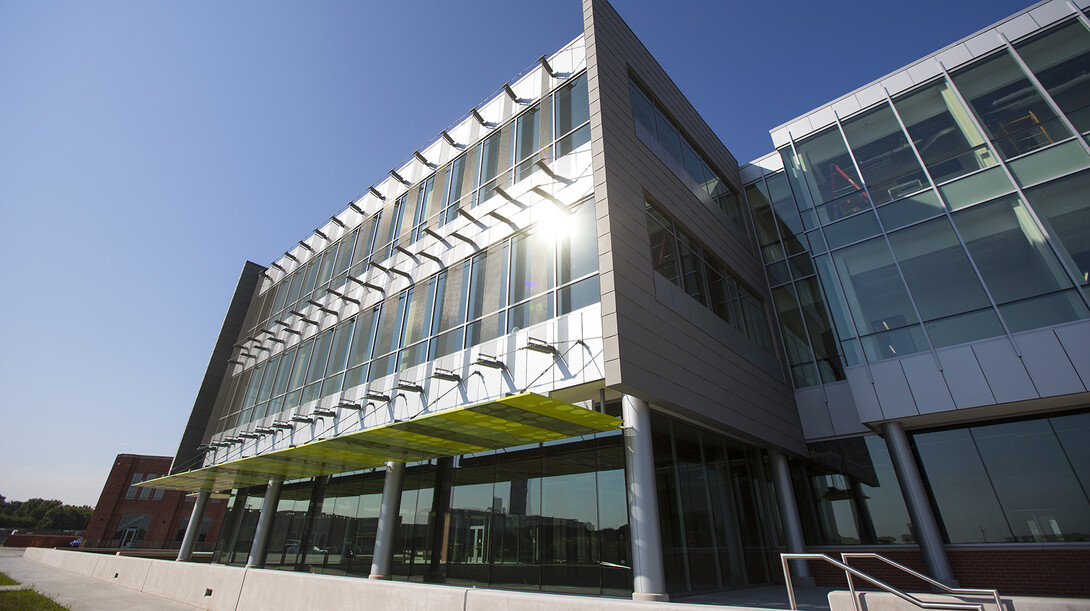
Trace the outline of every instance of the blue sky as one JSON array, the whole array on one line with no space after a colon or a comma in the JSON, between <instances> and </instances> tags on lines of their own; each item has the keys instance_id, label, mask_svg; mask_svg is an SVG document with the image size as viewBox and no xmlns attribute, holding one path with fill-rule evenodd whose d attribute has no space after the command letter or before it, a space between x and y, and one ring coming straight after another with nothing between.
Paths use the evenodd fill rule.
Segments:
<instances>
[{"instance_id":1,"label":"blue sky","mask_svg":"<svg viewBox=\"0 0 1090 611\"><path fill-rule=\"evenodd\" d=\"M243 262L248 259L266 265L542 54L554 52L582 32L582 14L577 0L542 3L465 0L461 2L195 2L0 0L0 237L5 248L0 293L6 340L0 362L0 494L19 501L36 496L94 505L116 453L174 454ZM614 5L740 162L771 151L770 129L1028 5L1020 1L883 3L865 2L764 2L616 0Z\"/></svg>"}]
</instances>

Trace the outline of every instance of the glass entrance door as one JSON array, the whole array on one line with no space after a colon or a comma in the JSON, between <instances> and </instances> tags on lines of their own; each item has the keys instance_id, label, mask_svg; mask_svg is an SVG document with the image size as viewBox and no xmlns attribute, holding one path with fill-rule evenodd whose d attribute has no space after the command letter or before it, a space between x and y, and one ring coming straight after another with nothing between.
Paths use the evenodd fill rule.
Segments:
<instances>
[{"instance_id":1,"label":"glass entrance door","mask_svg":"<svg viewBox=\"0 0 1090 611\"><path fill-rule=\"evenodd\" d=\"M124 548L130 548L134 544L138 537L140 529L135 527L124 528L121 537L119 547Z\"/></svg>"}]
</instances>

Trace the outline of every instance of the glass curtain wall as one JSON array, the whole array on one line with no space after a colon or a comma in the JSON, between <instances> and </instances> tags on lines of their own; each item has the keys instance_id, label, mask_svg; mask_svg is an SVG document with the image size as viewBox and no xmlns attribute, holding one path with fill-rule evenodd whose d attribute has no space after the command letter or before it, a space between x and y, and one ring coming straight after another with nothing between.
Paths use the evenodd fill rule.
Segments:
<instances>
[{"instance_id":1,"label":"glass curtain wall","mask_svg":"<svg viewBox=\"0 0 1090 611\"><path fill-rule=\"evenodd\" d=\"M755 449L652 413L651 425L667 591L672 594L770 582L771 543L765 526L766 500L761 494L760 453Z\"/></svg>"},{"instance_id":2,"label":"glass curtain wall","mask_svg":"<svg viewBox=\"0 0 1090 611\"><path fill-rule=\"evenodd\" d=\"M305 261L298 262L279 280L256 295L243 326L245 335L252 336L266 328L276 330L275 321L288 316L292 310L305 308L308 299L321 300L327 296L327 289L343 291L351 288L349 277L361 277L372 259L379 263L395 254L395 245L407 246L421 239L428 230L435 230L454 219L459 208L470 208L492 197L498 188L505 188L530 176L541 169L540 162L548 162L571 153L589 141L589 103L586 73L572 78L458 156L388 203L345 236L329 244Z\"/></svg>"},{"instance_id":3,"label":"glass curtain wall","mask_svg":"<svg viewBox=\"0 0 1090 611\"><path fill-rule=\"evenodd\" d=\"M227 380L219 396L224 413L218 431L236 427L363 384L463 349L586 307L600 300L596 231L593 200L584 200L554 226L533 228L495 245L472 258L459 262L333 327L303 341Z\"/></svg>"},{"instance_id":4,"label":"glass curtain wall","mask_svg":"<svg viewBox=\"0 0 1090 611\"><path fill-rule=\"evenodd\" d=\"M772 174L745 188L797 388L842 378L828 360L840 354L849 366L1087 318L1087 295L1079 287L1090 283L1090 211L1084 188L1090 184L1086 146L1052 109L1052 101L1083 131L1090 101L1079 96L1090 61L1090 31L1073 19L1015 44L1016 57L1004 49L872 107L779 150L786 171ZM798 284L809 274L816 274L804 288Z\"/></svg>"},{"instance_id":5,"label":"glass curtain wall","mask_svg":"<svg viewBox=\"0 0 1090 611\"><path fill-rule=\"evenodd\" d=\"M626 595L631 594L631 571L622 436L619 431L571 439L411 464L406 469L391 572L399 580L591 594ZM384 474L381 469L333 477L323 489L310 480L285 484L275 517L266 559L266 568L366 577L371 567ZM221 538L218 563L244 565L251 545L262 500L260 493L237 496L244 507L236 531Z\"/></svg>"}]
</instances>

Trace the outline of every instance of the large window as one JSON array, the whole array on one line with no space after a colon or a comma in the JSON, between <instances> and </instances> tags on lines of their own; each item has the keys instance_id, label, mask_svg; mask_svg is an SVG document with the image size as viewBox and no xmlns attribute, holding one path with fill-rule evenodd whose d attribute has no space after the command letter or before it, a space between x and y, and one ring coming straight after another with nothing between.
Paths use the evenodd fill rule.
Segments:
<instances>
[{"instance_id":1,"label":"large window","mask_svg":"<svg viewBox=\"0 0 1090 611\"><path fill-rule=\"evenodd\" d=\"M395 255L395 246L406 246L420 240L429 229L433 231L454 220L460 208L469 208L493 196L497 187L503 189L528 177L540 169L539 163L564 157L589 142L589 102L586 73L582 73L568 80L554 91L510 121L498 127L464 153L412 186L401 196L389 199L382 209L364 220L359 227L300 262L266 290L255 296L244 325L247 334L255 334L271 326L293 309L305 308L308 299L321 300L327 296L327 290L344 291L349 278L362 276L372 256L379 263Z\"/></svg>"},{"instance_id":2,"label":"large window","mask_svg":"<svg viewBox=\"0 0 1090 611\"><path fill-rule=\"evenodd\" d=\"M1053 99L1078 130L1085 132L1090 128L1090 69L1090 33L1079 21L1072 21L1016 45L1017 51Z\"/></svg>"},{"instance_id":3,"label":"large window","mask_svg":"<svg viewBox=\"0 0 1090 611\"><path fill-rule=\"evenodd\" d=\"M1027 190L1026 195L1033 207L1038 211L1050 234L1063 247L1063 255L1069 266L1077 275L1080 283L1084 286L1090 285L1090 194L1090 171L1082 173Z\"/></svg>"},{"instance_id":4,"label":"large window","mask_svg":"<svg viewBox=\"0 0 1090 611\"><path fill-rule=\"evenodd\" d=\"M968 112L959 101L947 82L941 80L931 85L911 92L895 99L894 104L931 176L938 184L970 172L990 166L996 163Z\"/></svg>"},{"instance_id":5,"label":"large window","mask_svg":"<svg viewBox=\"0 0 1090 611\"><path fill-rule=\"evenodd\" d=\"M1074 320L1088 316L1086 308L1067 275L1051 250L1024 203L1016 196L1008 196L955 212L953 219L1010 330L1020 331Z\"/></svg>"},{"instance_id":6,"label":"large window","mask_svg":"<svg viewBox=\"0 0 1090 611\"><path fill-rule=\"evenodd\" d=\"M406 467L394 540L392 572L394 580L441 581L452 584L623 596L631 594L631 567L625 498L623 446L620 430L608 433L411 464ZM370 570L385 471L374 470L332 478L327 485L311 480L285 484L277 510L265 561L268 568L364 577ZM239 564L244 561L256 528L256 513L261 501L236 497L248 509L236 534L221 537L219 562ZM715 487L730 485L729 474L724 470L724 480ZM731 468L721 459L720 469ZM741 557L743 548L733 551Z\"/></svg>"},{"instance_id":7,"label":"large window","mask_svg":"<svg viewBox=\"0 0 1090 611\"><path fill-rule=\"evenodd\" d=\"M884 441L876 435L809 444L811 461L791 463L796 499L807 543L812 545L909 544L916 542L904 500Z\"/></svg>"},{"instance_id":8,"label":"large window","mask_svg":"<svg viewBox=\"0 0 1090 611\"><path fill-rule=\"evenodd\" d=\"M1064 139L1072 135L1006 50L952 74L954 81L1003 157L1011 158Z\"/></svg>"},{"instance_id":9,"label":"large window","mask_svg":"<svg viewBox=\"0 0 1090 611\"><path fill-rule=\"evenodd\" d=\"M668 592L696 591L767 582L770 578L768 563L770 544L764 521L767 509L760 493L759 464L760 456L754 449L681 423L652 415L651 426L666 583Z\"/></svg>"},{"instance_id":10,"label":"large window","mask_svg":"<svg viewBox=\"0 0 1090 611\"><path fill-rule=\"evenodd\" d=\"M930 185L889 104L884 103L843 123L844 134L853 151L857 164L861 171L873 204L878 205L924 189Z\"/></svg>"},{"instance_id":11,"label":"large window","mask_svg":"<svg viewBox=\"0 0 1090 611\"><path fill-rule=\"evenodd\" d=\"M540 224L503 241L465 261L459 262L341 323L287 349L231 378L218 398L226 407L220 430L239 426L301 405L484 342L599 302L597 238L594 200L586 200L566 212L560 210L552 222ZM756 323L737 289L714 285L725 308L734 308L734 317L752 326Z\"/></svg>"},{"instance_id":12,"label":"large window","mask_svg":"<svg viewBox=\"0 0 1090 611\"><path fill-rule=\"evenodd\" d=\"M706 205L722 211L737 227L742 227L743 219L741 206L736 192L706 160L692 143L652 100L650 95L639 85L630 80L630 90L637 135L683 180Z\"/></svg>"},{"instance_id":13,"label":"large window","mask_svg":"<svg viewBox=\"0 0 1090 611\"><path fill-rule=\"evenodd\" d=\"M1090 484L1087 466L1090 462L1085 443L1090 436L1090 412L923 433L913 435L914 446L949 543L978 543L1090 541Z\"/></svg>"},{"instance_id":14,"label":"large window","mask_svg":"<svg viewBox=\"0 0 1090 611\"><path fill-rule=\"evenodd\" d=\"M685 291L688 295L713 312L759 346L769 348L767 324L761 302L757 296L735 278L719 260L709 253L682 228L677 225L651 204L645 206L652 262L654 270Z\"/></svg>"}]
</instances>

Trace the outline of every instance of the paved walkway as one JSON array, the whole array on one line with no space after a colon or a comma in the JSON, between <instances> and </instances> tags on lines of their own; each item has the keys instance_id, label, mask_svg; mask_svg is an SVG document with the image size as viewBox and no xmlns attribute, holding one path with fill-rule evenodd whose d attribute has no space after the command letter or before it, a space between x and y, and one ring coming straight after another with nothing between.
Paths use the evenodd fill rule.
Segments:
<instances>
[{"instance_id":1,"label":"paved walkway","mask_svg":"<svg viewBox=\"0 0 1090 611\"><path fill-rule=\"evenodd\" d=\"M786 588L782 585L769 585L693 595L680 595L672 598L672 602L692 604L719 605L738 607L749 607L765 609L790 609ZM817 587L796 587L795 592L797 608L801 611L829 611L828 593L835 588Z\"/></svg>"},{"instance_id":2,"label":"paved walkway","mask_svg":"<svg viewBox=\"0 0 1090 611\"><path fill-rule=\"evenodd\" d=\"M30 585L40 592L76 611L143 611L147 610L192 611L193 607L98 580L23 559L23 549L0 547L0 571L24 585Z\"/></svg>"}]
</instances>

